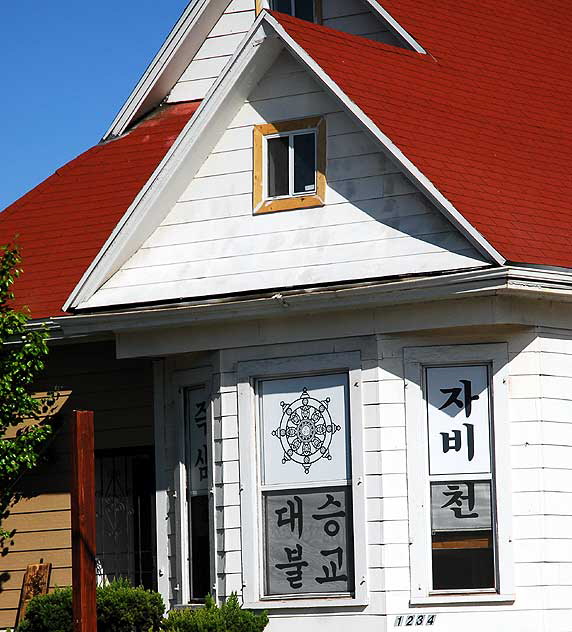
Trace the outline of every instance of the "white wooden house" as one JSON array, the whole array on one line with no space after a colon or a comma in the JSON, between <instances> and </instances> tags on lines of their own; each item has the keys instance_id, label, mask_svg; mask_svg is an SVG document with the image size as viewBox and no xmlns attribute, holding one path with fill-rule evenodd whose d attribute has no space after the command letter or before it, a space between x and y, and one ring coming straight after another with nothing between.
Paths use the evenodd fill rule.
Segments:
<instances>
[{"instance_id":1,"label":"white wooden house","mask_svg":"<svg viewBox=\"0 0 572 632\"><path fill-rule=\"evenodd\" d=\"M286 630L381 630L426 625L439 630L572 631L572 323L569 306L572 282L569 140L570 63L565 44L571 10L552 0L537 6L501 0L465 4L443 0L270 0L194 0L188 7L99 144L0 215L0 233L5 241L17 230L31 265L21 281L22 301L53 328L58 362L87 368L73 390L97 402L104 392L98 444L110 458L114 448L152 450L155 466L154 505L145 516L154 534L153 580L171 608L200 602L208 590L221 600L236 590L246 607L269 610L271 632ZM39 243L33 229L57 203L64 205L54 227L55 255ZM101 576L114 575L113 551L100 559ZM126 424L122 405L141 410Z\"/></svg>"}]
</instances>

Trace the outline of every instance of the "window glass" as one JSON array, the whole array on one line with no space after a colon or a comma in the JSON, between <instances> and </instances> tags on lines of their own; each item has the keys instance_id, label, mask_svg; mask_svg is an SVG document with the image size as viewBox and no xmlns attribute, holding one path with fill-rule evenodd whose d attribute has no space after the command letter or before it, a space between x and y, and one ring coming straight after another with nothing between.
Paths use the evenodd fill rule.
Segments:
<instances>
[{"instance_id":1,"label":"window glass","mask_svg":"<svg viewBox=\"0 0 572 632\"><path fill-rule=\"evenodd\" d=\"M208 407L205 387L185 389L185 429L186 443L185 447L187 476L188 520L190 596L192 600L203 599L210 591L210 554L208 484L209 468L209 454L207 446L207 411Z\"/></svg>"},{"instance_id":2,"label":"window glass","mask_svg":"<svg viewBox=\"0 0 572 632\"><path fill-rule=\"evenodd\" d=\"M312 22L315 20L314 15L314 0L294 0L295 4L295 17L306 20Z\"/></svg>"},{"instance_id":3,"label":"window glass","mask_svg":"<svg viewBox=\"0 0 572 632\"><path fill-rule=\"evenodd\" d=\"M292 16L292 0L273 0L271 4L272 9Z\"/></svg>"},{"instance_id":4,"label":"window glass","mask_svg":"<svg viewBox=\"0 0 572 632\"><path fill-rule=\"evenodd\" d=\"M316 188L315 139L315 132L305 134L298 134L293 136L294 164L294 193L301 193L314 192Z\"/></svg>"},{"instance_id":5,"label":"window glass","mask_svg":"<svg viewBox=\"0 0 572 632\"><path fill-rule=\"evenodd\" d=\"M267 140L268 183L268 197L274 197L289 195L289 137L285 137L271 138Z\"/></svg>"},{"instance_id":6,"label":"window glass","mask_svg":"<svg viewBox=\"0 0 572 632\"><path fill-rule=\"evenodd\" d=\"M462 587L467 589L490 588L495 587L491 501L491 481L456 481L444 483L431 483L432 556L433 562L433 589L444 590Z\"/></svg>"},{"instance_id":7,"label":"window glass","mask_svg":"<svg viewBox=\"0 0 572 632\"><path fill-rule=\"evenodd\" d=\"M426 368L426 386L431 514L432 564L433 590L453 590L495 588L495 576L492 488L493 484L492 466L489 370L487 365L431 367Z\"/></svg>"},{"instance_id":8,"label":"window glass","mask_svg":"<svg viewBox=\"0 0 572 632\"><path fill-rule=\"evenodd\" d=\"M281 379L270 379L259 382L262 443L262 502L265 525L265 590L267 595L323 594L345 594L353 591L353 551L349 445L348 374L332 374Z\"/></svg>"}]
</instances>

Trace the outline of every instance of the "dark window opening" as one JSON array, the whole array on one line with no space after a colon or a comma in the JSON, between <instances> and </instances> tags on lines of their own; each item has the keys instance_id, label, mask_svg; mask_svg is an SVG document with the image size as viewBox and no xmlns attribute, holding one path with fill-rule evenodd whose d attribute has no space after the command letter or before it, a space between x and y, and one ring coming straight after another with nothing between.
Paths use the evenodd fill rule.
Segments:
<instances>
[{"instance_id":1,"label":"dark window opening","mask_svg":"<svg viewBox=\"0 0 572 632\"><path fill-rule=\"evenodd\" d=\"M191 590L191 600L203 600L211 590L210 573L210 552L209 529L209 504L207 495L190 497L190 520L189 537L191 548L190 562Z\"/></svg>"},{"instance_id":2,"label":"dark window opening","mask_svg":"<svg viewBox=\"0 0 572 632\"><path fill-rule=\"evenodd\" d=\"M314 22L315 20L314 0L272 0L271 5L272 9L307 21Z\"/></svg>"},{"instance_id":3,"label":"dark window opening","mask_svg":"<svg viewBox=\"0 0 572 632\"><path fill-rule=\"evenodd\" d=\"M453 532L434 535L432 552L433 568L433 590L484 589L495 588L494 557L492 542L492 532L457 533Z\"/></svg>"},{"instance_id":4,"label":"dark window opening","mask_svg":"<svg viewBox=\"0 0 572 632\"><path fill-rule=\"evenodd\" d=\"M311 194L316 193L316 136L315 132L286 135L267 139L267 173L268 191L266 195L270 198L284 196Z\"/></svg>"},{"instance_id":5,"label":"dark window opening","mask_svg":"<svg viewBox=\"0 0 572 632\"><path fill-rule=\"evenodd\" d=\"M120 578L127 578L135 586L142 585L148 589L156 589L154 493L155 489L153 451L144 448L124 451L97 451L95 457L96 499L96 567L97 581L101 584Z\"/></svg>"},{"instance_id":6,"label":"dark window opening","mask_svg":"<svg viewBox=\"0 0 572 632\"><path fill-rule=\"evenodd\" d=\"M316 178L315 133L301 134L293 136L294 166L294 193L301 193L314 192L316 188Z\"/></svg>"},{"instance_id":7,"label":"dark window opening","mask_svg":"<svg viewBox=\"0 0 572 632\"><path fill-rule=\"evenodd\" d=\"M267 141L268 167L268 197L274 197L289 195L289 137L279 137L277 138L272 138Z\"/></svg>"}]
</instances>

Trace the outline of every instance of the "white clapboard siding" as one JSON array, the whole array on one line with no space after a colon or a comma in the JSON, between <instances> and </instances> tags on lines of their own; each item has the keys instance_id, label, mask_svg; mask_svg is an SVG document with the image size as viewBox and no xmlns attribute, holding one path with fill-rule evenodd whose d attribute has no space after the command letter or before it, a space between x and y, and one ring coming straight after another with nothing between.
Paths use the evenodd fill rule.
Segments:
<instances>
[{"instance_id":1,"label":"white clapboard siding","mask_svg":"<svg viewBox=\"0 0 572 632\"><path fill-rule=\"evenodd\" d=\"M202 99L206 94L226 64L255 19L254 0L233 0L213 28L197 53L172 90L168 98L168 102L175 102ZM391 32L384 20L374 13L364 0L323 0L323 25L342 31L397 46L407 46L402 40Z\"/></svg>"},{"instance_id":2,"label":"white clapboard siding","mask_svg":"<svg viewBox=\"0 0 572 632\"><path fill-rule=\"evenodd\" d=\"M472 247L416 189L395 164L384 155L376 144L306 74L295 71L292 59L283 54L272 71L260 82L237 114L209 157L161 224L117 273L111 277L93 299L98 304L128 303L221 294L482 266L484 262ZM253 216L251 203L252 185L252 125L268 121L325 114L328 135L327 204L323 207Z\"/></svg>"}]
</instances>

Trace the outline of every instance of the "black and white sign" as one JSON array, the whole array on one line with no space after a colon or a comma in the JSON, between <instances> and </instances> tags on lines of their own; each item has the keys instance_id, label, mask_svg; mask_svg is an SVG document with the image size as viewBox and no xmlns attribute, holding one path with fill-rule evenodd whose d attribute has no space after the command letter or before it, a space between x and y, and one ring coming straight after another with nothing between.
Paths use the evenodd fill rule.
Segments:
<instances>
[{"instance_id":1,"label":"black and white sign","mask_svg":"<svg viewBox=\"0 0 572 632\"><path fill-rule=\"evenodd\" d=\"M345 593L353 591L353 552L351 544L351 510L348 489L329 490L320 491L302 491L273 493L265 495L266 551L266 586L268 595L315 593Z\"/></svg>"},{"instance_id":2,"label":"black and white sign","mask_svg":"<svg viewBox=\"0 0 572 632\"><path fill-rule=\"evenodd\" d=\"M456 482L436 483L431 483L431 503L432 531L453 532L471 530L491 530L491 486L490 481L454 481Z\"/></svg>"},{"instance_id":3,"label":"black and white sign","mask_svg":"<svg viewBox=\"0 0 572 632\"><path fill-rule=\"evenodd\" d=\"M430 475L481 473L489 473L491 469L489 381L487 365L432 367L426 369Z\"/></svg>"},{"instance_id":4,"label":"black and white sign","mask_svg":"<svg viewBox=\"0 0 572 632\"><path fill-rule=\"evenodd\" d=\"M207 405L206 392L204 388L194 388L186 391L187 455L187 471L190 472L188 484L191 492L202 492L208 490L208 478L209 470L207 442Z\"/></svg>"},{"instance_id":5,"label":"black and white sign","mask_svg":"<svg viewBox=\"0 0 572 632\"><path fill-rule=\"evenodd\" d=\"M347 373L296 378L265 380L259 383L263 446L262 475L263 485L280 485L315 482L342 481L350 478L350 459L348 437L349 428L348 405L348 380Z\"/></svg>"}]
</instances>

